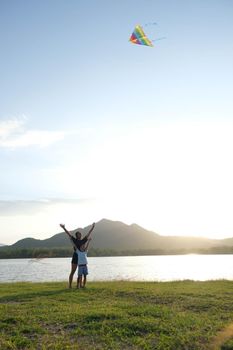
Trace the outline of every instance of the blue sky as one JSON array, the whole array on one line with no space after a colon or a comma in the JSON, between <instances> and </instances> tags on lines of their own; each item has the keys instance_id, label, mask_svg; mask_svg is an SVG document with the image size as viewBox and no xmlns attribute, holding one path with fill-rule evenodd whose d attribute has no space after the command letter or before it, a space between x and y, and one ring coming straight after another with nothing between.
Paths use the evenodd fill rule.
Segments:
<instances>
[{"instance_id":1,"label":"blue sky","mask_svg":"<svg viewBox=\"0 0 233 350\"><path fill-rule=\"evenodd\" d=\"M231 0L181 1L123 1L111 2L106 0L92 1L25 1L0 1L1 88L0 95L0 146L1 174L0 207L1 243L11 243L26 236L46 238L59 231L58 222L66 222L68 229L87 225L104 217L130 224L134 222L163 235L192 235L220 238L233 236L232 204L233 192L232 178L233 168L231 160L233 121L233 101L232 97L233 77L233 21L233 4ZM128 40L136 24L141 24L150 38L167 37L152 48L130 44ZM145 25L153 21L158 25Z\"/></svg>"}]
</instances>

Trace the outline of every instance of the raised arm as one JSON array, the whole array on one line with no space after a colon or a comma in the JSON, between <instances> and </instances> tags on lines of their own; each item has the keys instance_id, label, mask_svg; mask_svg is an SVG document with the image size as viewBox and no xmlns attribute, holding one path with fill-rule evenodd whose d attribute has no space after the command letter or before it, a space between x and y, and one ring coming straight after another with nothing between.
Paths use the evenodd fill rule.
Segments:
<instances>
[{"instance_id":1,"label":"raised arm","mask_svg":"<svg viewBox=\"0 0 233 350\"><path fill-rule=\"evenodd\" d=\"M86 244L85 243L84 251L87 251L88 249L88 245L89 247L90 242L92 239L93 238L89 238Z\"/></svg>"},{"instance_id":2,"label":"raised arm","mask_svg":"<svg viewBox=\"0 0 233 350\"><path fill-rule=\"evenodd\" d=\"M65 224L60 224L60 226L71 239L72 236L68 230L66 229Z\"/></svg>"},{"instance_id":3,"label":"raised arm","mask_svg":"<svg viewBox=\"0 0 233 350\"><path fill-rule=\"evenodd\" d=\"M76 250L76 247L73 240L73 237L70 233L65 227L65 224L60 224L60 226L65 232L68 236L73 246L74 250Z\"/></svg>"},{"instance_id":4,"label":"raised arm","mask_svg":"<svg viewBox=\"0 0 233 350\"><path fill-rule=\"evenodd\" d=\"M88 233L85 237L87 240L89 238L95 226L95 223L93 223L91 228Z\"/></svg>"}]
</instances>

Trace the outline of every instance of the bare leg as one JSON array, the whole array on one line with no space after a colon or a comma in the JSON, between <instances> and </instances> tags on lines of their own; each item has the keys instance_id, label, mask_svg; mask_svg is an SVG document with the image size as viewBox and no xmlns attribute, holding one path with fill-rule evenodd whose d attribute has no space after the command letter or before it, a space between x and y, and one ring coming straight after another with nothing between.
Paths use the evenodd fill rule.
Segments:
<instances>
[{"instance_id":1,"label":"bare leg","mask_svg":"<svg viewBox=\"0 0 233 350\"><path fill-rule=\"evenodd\" d=\"M73 264L72 262L71 267L71 271L69 277L69 288L72 288L72 283L74 274L77 268L77 264Z\"/></svg>"},{"instance_id":2,"label":"bare leg","mask_svg":"<svg viewBox=\"0 0 233 350\"><path fill-rule=\"evenodd\" d=\"M85 288L86 284L86 274L85 276L84 274L83 283L82 287Z\"/></svg>"},{"instance_id":3,"label":"bare leg","mask_svg":"<svg viewBox=\"0 0 233 350\"><path fill-rule=\"evenodd\" d=\"M77 283L77 288L81 288L82 278L82 276L78 276Z\"/></svg>"}]
</instances>

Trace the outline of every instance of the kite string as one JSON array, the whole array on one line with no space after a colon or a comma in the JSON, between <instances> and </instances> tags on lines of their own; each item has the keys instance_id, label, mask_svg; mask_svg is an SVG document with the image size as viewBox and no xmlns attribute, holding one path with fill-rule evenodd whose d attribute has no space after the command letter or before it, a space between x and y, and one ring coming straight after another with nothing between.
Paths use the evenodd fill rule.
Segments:
<instances>
[{"instance_id":1,"label":"kite string","mask_svg":"<svg viewBox=\"0 0 233 350\"><path fill-rule=\"evenodd\" d=\"M166 37L163 37L159 38L151 40L153 42L155 42L161 40L166 39Z\"/></svg>"},{"instance_id":2,"label":"kite string","mask_svg":"<svg viewBox=\"0 0 233 350\"><path fill-rule=\"evenodd\" d=\"M149 23L145 23L144 26L145 27L153 25L157 25L157 22L147 22ZM166 37L162 37L155 39L151 40L151 42L155 42L161 40L166 39Z\"/></svg>"},{"instance_id":3,"label":"kite string","mask_svg":"<svg viewBox=\"0 0 233 350\"><path fill-rule=\"evenodd\" d=\"M28 261L24 263L26 264L24 265L18 270L17 270L13 273L12 274L11 280L16 281L22 281L19 279L16 280L17 275L18 276L22 276L23 273L24 275L25 270L29 268L30 264L34 263L35 262L42 264L47 264L46 262L42 262L40 261L36 258L26 258L24 259ZM45 258L41 258L39 259L43 259ZM28 275L27 273L27 275L26 278Z\"/></svg>"}]
</instances>

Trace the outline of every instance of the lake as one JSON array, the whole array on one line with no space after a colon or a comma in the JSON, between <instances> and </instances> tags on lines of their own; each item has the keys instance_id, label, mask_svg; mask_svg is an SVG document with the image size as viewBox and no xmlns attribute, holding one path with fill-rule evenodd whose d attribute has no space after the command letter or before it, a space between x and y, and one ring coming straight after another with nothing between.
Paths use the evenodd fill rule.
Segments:
<instances>
[{"instance_id":1,"label":"lake","mask_svg":"<svg viewBox=\"0 0 233 350\"><path fill-rule=\"evenodd\" d=\"M220 279L224 279L233 280L233 254L229 255L186 255L146 256L112 257L88 257L88 263L89 272L88 281L111 281L116 280L139 281L168 281L189 279L202 281ZM29 281L35 282L56 281L62 281L67 280L70 270L70 266L71 258L48 258L44 259L0 259L0 282L6 282Z\"/></svg>"}]
</instances>

